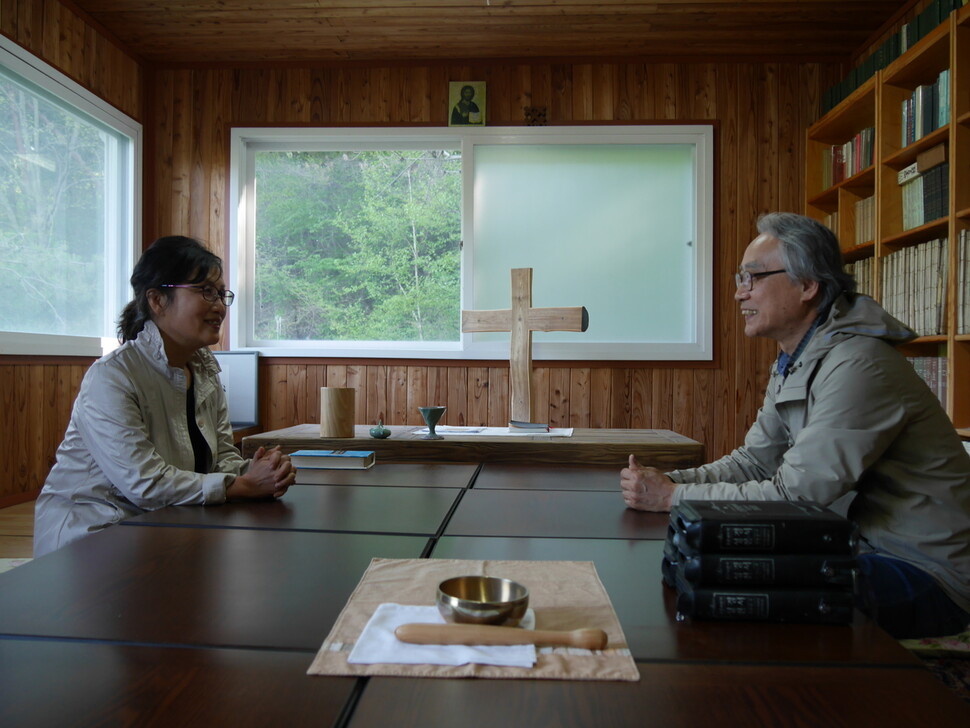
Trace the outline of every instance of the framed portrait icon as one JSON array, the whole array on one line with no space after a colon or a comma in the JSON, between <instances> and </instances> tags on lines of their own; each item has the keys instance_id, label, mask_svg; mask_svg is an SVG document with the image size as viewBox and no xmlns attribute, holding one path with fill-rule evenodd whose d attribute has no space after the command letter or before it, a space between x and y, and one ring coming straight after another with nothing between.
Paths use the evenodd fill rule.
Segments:
<instances>
[{"instance_id":1,"label":"framed portrait icon","mask_svg":"<svg viewBox=\"0 0 970 728\"><path fill-rule=\"evenodd\" d=\"M449 83L449 126L486 126L486 82L476 82L458 81Z\"/></svg>"}]
</instances>

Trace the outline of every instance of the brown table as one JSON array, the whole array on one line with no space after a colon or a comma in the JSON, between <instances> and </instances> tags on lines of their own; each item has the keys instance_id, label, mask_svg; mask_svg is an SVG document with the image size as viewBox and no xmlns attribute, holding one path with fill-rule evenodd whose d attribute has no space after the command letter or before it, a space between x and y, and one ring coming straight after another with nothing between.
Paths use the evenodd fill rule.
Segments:
<instances>
[{"instance_id":1,"label":"brown table","mask_svg":"<svg viewBox=\"0 0 970 728\"><path fill-rule=\"evenodd\" d=\"M345 726L510 726L745 725L855 726L967 725L969 710L890 637L864 619L840 626L674 620L673 592L660 584L659 563L667 516L628 511L615 491L508 486L493 470L486 486L414 488L413 484L301 486L279 504L230 504L222 507L171 509L149 516L139 525L115 526L0 576L0 725L98 724L142 720L174 725L317 724ZM357 681L304 674L372 557L411 558L430 555L445 558L593 561L613 603L643 677L639 683L371 678ZM329 526L397 529L411 518L426 532L435 518L438 537L320 531ZM401 508L369 513L364 505L370 496L394 500ZM440 509L451 499L460 499L449 523ZM428 522L420 521L423 503L430 503ZM215 518L190 524L183 518Z\"/></svg>"},{"instance_id":2,"label":"brown table","mask_svg":"<svg viewBox=\"0 0 970 728\"><path fill-rule=\"evenodd\" d=\"M122 525L191 526L214 528L237 528L409 535L434 536L461 493L461 489L369 486L300 485L291 487L283 497L277 500L252 502L236 502L213 507L178 506L147 513L125 521Z\"/></svg>"},{"instance_id":3,"label":"brown table","mask_svg":"<svg viewBox=\"0 0 970 728\"><path fill-rule=\"evenodd\" d=\"M798 665L738 665L639 663L640 682L606 682L428 679L371 677L349 721L349 728L453 728L533 728L540 725L568 728L643 726L670 728L750 728L757 726L812 728L913 727L965 728L970 718L970 709L922 668L829 667Z\"/></svg>"},{"instance_id":4,"label":"brown table","mask_svg":"<svg viewBox=\"0 0 970 728\"><path fill-rule=\"evenodd\" d=\"M416 558L426 549L428 539L419 537L244 529L117 527L91 535L0 576L0 635L71 638L171 645L317 650L373 557Z\"/></svg>"},{"instance_id":5,"label":"brown table","mask_svg":"<svg viewBox=\"0 0 970 728\"><path fill-rule=\"evenodd\" d=\"M714 661L721 662L892 665L912 666L920 664L918 660L860 614L853 625L778 624L706 621L676 622L675 591L662 586L660 570L663 542L646 540L538 538L444 538L438 541L432 553L433 558L512 560L547 560L592 561L609 596L635 659L659 661Z\"/></svg>"},{"instance_id":6,"label":"brown table","mask_svg":"<svg viewBox=\"0 0 970 728\"><path fill-rule=\"evenodd\" d=\"M626 508L618 489L614 492L480 489L476 486L466 492L443 532L447 536L467 536L552 537L596 539L665 539L669 520L668 514L640 512Z\"/></svg>"},{"instance_id":7,"label":"brown table","mask_svg":"<svg viewBox=\"0 0 970 728\"><path fill-rule=\"evenodd\" d=\"M606 466L565 466L504 464L484 463L473 484L476 489L553 490L588 490L620 492L619 483L620 467Z\"/></svg>"},{"instance_id":8,"label":"brown table","mask_svg":"<svg viewBox=\"0 0 970 728\"><path fill-rule=\"evenodd\" d=\"M619 469L626 464L632 452L645 464L667 470L700 465L704 460L704 447L701 443L668 430L574 428L572 437L551 437L540 435L486 437L470 435L448 434L441 440L426 440L416 432L425 428L416 426L390 426L391 437L380 441L369 436L369 425L356 425L354 438L321 438L319 424L304 424L244 437L242 441L243 456L250 457L261 446L280 446L285 453L300 449L333 449L372 450L376 452L378 461L411 462L487 462L491 463L608 465Z\"/></svg>"},{"instance_id":9,"label":"brown table","mask_svg":"<svg viewBox=\"0 0 970 728\"><path fill-rule=\"evenodd\" d=\"M0 664L4 667L0 689L0 724L9 728L65 726L267 726L334 725L359 684L354 678L322 677L308 678L305 673L313 655L303 652L146 646L48 640L17 640L0 638Z\"/></svg>"},{"instance_id":10,"label":"brown table","mask_svg":"<svg viewBox=\"0 0 970 728\"><path fill-rule=\"evenodd\" d=\"M346 469L318 469L319 476L323 478L325 482L315 484L340 485L355 485L453 488L468 488L480 467L476 464L440 463L379 463L366 470ZM297 483L302 483L298 475Z\"/></svg>"}]
</instances>

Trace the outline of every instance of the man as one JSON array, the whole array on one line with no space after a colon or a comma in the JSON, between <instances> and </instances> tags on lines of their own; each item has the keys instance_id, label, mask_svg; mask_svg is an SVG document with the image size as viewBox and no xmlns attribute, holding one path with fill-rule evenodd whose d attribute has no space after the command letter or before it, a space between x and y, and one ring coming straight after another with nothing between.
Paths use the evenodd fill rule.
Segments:
<instances>
[{"instance_id":1,"label":"man","mask_svg":"<svg viewBox=\"0 0 970 728\"><path fill-rule=\"evenodd\" d=\"M912 340L916 335L868 297L854 294L855 280L844 272L838 242L831 231L810 218L788 213L773 213L758 220L759 235L748 245L735 283L746 335L776 339L781 351L771 373L763 404L743 446L717 461L697 468L664 473L641 465L633 456L621 473L621 489L628 508L665 512L682 500L812 500L828 505L851 499L846 515L858 525L862 543L859 559L864 595L860 605L897 639L958 633L970 625L970 457L937 399L894 346Z\"/></svg>"}]
</instances>

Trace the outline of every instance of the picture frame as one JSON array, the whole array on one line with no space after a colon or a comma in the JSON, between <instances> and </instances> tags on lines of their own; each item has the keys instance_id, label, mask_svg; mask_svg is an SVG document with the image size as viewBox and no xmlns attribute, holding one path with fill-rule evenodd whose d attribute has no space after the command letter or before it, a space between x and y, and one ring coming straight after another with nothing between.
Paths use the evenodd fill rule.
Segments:
<instances>
[{"instance_id":1,"label":"picture frame","mask_svg":"<svg viewBox=\"0 0 970 728\"><path fill-rule=\"evenodd\" d=\"M451 81L449 85L449 108L448 112L449 126L485 126L487 101L486 92L486 83L481 81Z\"/></svg>"}]
</instances>

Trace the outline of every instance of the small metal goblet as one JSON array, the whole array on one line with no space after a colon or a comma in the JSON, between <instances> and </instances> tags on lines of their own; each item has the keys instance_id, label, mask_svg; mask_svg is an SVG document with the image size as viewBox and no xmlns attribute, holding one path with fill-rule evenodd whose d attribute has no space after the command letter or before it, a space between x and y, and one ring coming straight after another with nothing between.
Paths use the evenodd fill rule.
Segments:
<instances>
[{"instance_id":1,"label":"small metal goblet","mask_svg":"<svg viewBox=\"0 0 970 728\"><path fill-rule=\"evenodd\" d=\"M425 439L434 440L445 439L440 435L436 434L435 427L445 412L447 408L446 406L432 406L430 407L419 407L419 411L428 427L429 433L422 438Z\"/></svg>"}]
</instances>

